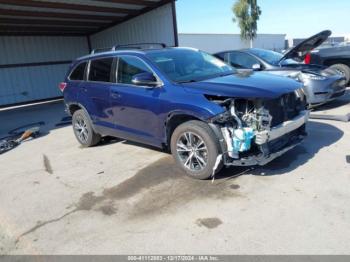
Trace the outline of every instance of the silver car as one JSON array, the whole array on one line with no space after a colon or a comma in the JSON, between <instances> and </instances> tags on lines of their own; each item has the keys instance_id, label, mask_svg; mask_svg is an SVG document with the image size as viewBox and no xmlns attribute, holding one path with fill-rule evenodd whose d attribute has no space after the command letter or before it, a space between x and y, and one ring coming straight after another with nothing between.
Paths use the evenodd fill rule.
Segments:
<instances>
[{"instance_id":1,"label":"silver car","mask_svg":"<svg viewBox=\"0 0 350 262\"><path fill-rule=\"evenodd\" d=\"M227 51L214 54L220 59L242 71L246 70L265 71L272 74L290 77L304 84L304 90L308 103L310 107L326 103L344 94L346 89L346 78L340 74L335 70L322 66L302 63L304 56L309 52L324 42L330 36L331 31L326 30L304 41L284 54L268 50L255 48L240 50Z\"/></svg>"}]
</instances>

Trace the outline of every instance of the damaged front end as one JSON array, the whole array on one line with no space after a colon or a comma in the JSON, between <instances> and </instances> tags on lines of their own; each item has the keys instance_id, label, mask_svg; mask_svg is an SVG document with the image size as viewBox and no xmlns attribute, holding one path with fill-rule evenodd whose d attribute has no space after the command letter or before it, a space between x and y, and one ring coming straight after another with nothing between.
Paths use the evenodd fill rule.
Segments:
<instances>
[{"instance_id":1,"label":"damaged front end","mask_svg":"<svg viewBox=\"0 0 350 262\"><path fill-rule=\"evenodd\" d=\"M222 154L222 158L225 165L244 166L264 165L288 151L300 143L306 136L305 125L309 117L309 112L306 108L306 98L301 88L294 92L286 94L280 97L273 99L242 99L226 98L211 96L206 96L209 100L216 103L225 108L225 112L211 119L209 124L219 138Z\"/></svg>"}]
</instances>

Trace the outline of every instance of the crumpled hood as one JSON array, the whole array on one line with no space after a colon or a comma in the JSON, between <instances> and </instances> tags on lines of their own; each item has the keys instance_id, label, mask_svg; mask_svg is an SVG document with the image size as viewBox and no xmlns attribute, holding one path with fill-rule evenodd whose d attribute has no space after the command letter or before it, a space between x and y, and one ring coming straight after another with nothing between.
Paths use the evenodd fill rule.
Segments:
<instances>
[{"instance_id":1,"label":"crumpled hood","mask_svg":"<svg viewBox=\"0 0 350 262\"><path fill-rule=\"evenodd\" d=\"M243 72L235 74L192 83L186 83L182 84L186 91L191 92L211 95L232 97L241 98L276 98L284 94L292 92L302 87L302 84L292 79L285 77L272 75L264 72L248 72L242 73Z\"/></svg>"}]
</instances>

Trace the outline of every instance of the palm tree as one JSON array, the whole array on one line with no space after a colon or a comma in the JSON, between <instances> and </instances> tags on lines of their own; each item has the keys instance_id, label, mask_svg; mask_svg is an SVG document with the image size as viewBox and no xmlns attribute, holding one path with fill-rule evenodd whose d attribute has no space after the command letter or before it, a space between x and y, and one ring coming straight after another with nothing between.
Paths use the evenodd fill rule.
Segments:
<instances>
[{"instance_id":1,"label":"palm tree","mask_svg":"<svg viewBox=\"0 0 350 262\"><path fill-rule=\"evenodd\" d=\"M253 48L253 41L257 35L257 22L261 14L261 9L257 4L257 0L237 0L233 6L232 10L235 16L236 17L232 19L235 24L237 22L240 28L241 32L241 39L248 40L250 41L250 47Z\"/></svg>"}]
</instances>

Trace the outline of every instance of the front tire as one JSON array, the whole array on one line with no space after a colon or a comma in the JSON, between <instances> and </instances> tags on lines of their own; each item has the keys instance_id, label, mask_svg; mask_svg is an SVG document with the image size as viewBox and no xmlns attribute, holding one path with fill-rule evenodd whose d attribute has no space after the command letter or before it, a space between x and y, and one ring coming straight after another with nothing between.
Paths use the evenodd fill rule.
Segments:
<instances>
[{"instance_id":1,"label":"front tire","mask_svg":"<svg viewBox=\"0 0 350 262\"><path fill-rule=\"evenodd\" d=\"M189 176L196 179L207 179L211 177L213 173L213 169L215 165L217 158L220 154L218 138L215 135L211 128L204 122L194 120L186 122L177 127L171 137L171 152L179 167ZM223 166L221 162L215 172L215 173L219 172Z\"/></svg>"},{"instance_id":2,"label":"front tire","mask_svg":"<svg viewBox=\"0 0 350 262\"><path fill-rule=\"evenodd\" d=\"M340 74L346 78L346 84L348 84L350 80L350 70L349 66L348 66L344 64L335 64L331 66L330 67L330 68L336 71Z\"/></svg>"},{"instance_id":3,"label":"front tire","mask_svg":"<svg viewBox=\"0 0 350 262\"><path fill-rule=\"evenodd\" d=\"M92 127L91 120L90 122L89 116L87 116L84 110L80 109L80 110L75 111L72 117L72 123L73 129L75 136L80 144L84 147L91 147L96 145L100 142L101 138L100 134L95 133Z\"/></svg>"}]
</instances>

